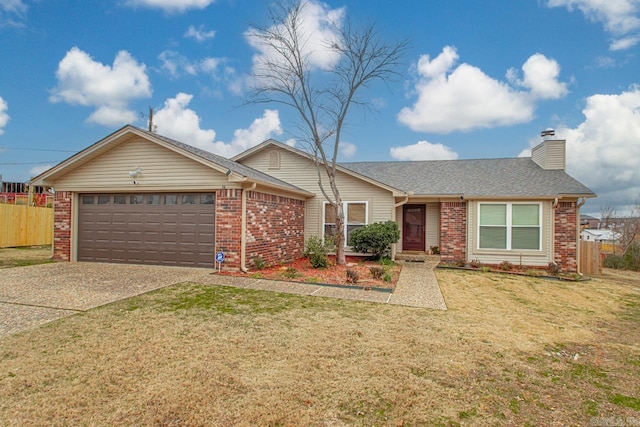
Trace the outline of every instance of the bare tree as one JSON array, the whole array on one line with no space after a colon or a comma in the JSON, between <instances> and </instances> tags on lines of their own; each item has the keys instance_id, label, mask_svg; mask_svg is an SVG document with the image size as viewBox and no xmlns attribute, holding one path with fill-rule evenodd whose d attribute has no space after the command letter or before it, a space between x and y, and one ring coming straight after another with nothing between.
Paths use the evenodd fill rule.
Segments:
<instances>
[{"instance_id":1,"label":"bare tree","mask_svg":"<svg viewBox=\"0 0 640 427\"><path fill-rule=\"evenodd\" d=\"M336 214L336 263L345 264L344 210L340 191L336 183L337 171L337 159L345 123L351 108L355 106L366 106L365 102L357 96L362 89L369 87L376 81L387 81L399 75L396 70L408 45L407 40L389 44L380 41L373 26L356 29L348 22L344 26L340 20L329 23L331 33L336 37L331 37L321 46L314 44L315 36L305 21L305 9L313 4L304 0L291 0L278 3L270 9L269 25L262 27L256 26L249 32L252 42L264 53L254 63L254 91L250 103L279 103L292 109L298 116L298 129L302 132L301 139L315 159L320 190ZM322 67L315 64L313 56L319 50L334 61L328 66Z\"/></svg>"}]
</instances>

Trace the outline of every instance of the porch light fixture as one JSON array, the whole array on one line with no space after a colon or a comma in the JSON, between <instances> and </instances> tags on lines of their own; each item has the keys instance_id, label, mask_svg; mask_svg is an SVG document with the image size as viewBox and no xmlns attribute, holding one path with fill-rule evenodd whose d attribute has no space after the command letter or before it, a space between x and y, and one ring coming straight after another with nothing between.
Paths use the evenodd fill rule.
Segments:
<instances>
[{"instance_id":1,"label":"porch light fixture","mask_svg":"<svg viewBox=\"0 0 640 427\"><path fill-rule=\"evenodd\" d=\"M130 171L129 172L130 177L134 178L141 174L142 170L141 168L137 168L137 169Z\"/></svg>"}]
</instances>

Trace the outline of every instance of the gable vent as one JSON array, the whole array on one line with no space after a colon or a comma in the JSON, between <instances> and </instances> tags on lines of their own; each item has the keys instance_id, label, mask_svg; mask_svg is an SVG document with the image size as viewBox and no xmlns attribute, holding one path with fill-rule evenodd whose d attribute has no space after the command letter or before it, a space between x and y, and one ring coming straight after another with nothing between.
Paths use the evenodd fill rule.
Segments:
<instances>
[{"instance_id":1,"label":"gable vent","mask_svg":"<svg viewBox=\"0 0 640 427\"><path fill-rule=\"evenodd\" d=\"M268 169L280 169L280 153L274 150L269 152L268 159Z\"/></svg>"}]
</instances>

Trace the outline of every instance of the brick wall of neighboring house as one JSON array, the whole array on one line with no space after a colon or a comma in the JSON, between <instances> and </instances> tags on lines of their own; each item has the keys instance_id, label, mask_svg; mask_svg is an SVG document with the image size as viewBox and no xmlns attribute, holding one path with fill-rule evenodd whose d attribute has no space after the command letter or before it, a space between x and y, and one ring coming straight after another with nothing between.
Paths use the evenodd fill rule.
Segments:
<instances>
[{"instance_id":1,"label":"brick wall of neighboring house","mask_svg":"<svg viewBox=\"0 0 640 427\"><path fill-rule=\"evenodd\" d=\"M53 259L63 261L71 261L71 244L72 198L73 193L66 191L55 192L54 206L54 210Z\"/></svg>"},{"instance_id":2,"label":"brick wall of neighboring house","mask_svg":"<svg viewBox=\"0 0 640 427\"><path fill-rule=\"evenodd\" d=\"M242 190L236 189L221 189L216 192L216 219L215 234L216 252L220 251L225 253L224 267L232 269L240 269L240 260L241 212L241 200Z\"/></svg>"},{"instance_id":3,"label":"brick wall of neighboring house","mask_svg":"<svg viewBox=\"0 0 640 427\"><path fill-rule=\"evenodd\" d=\"M442 261L466 260L466 233L467 211L467 202L442 202L440 212L440 253Z\"/></svg>"},{"instance_id":4,"label":"brick wall of neighboring house","mask_svg":"<svg viewBox=\"0 0 640 427\"><path fill-rule=\"evenodd\" d=\"M248 268L254 267L254 258L259 257L267 263L275 265L281 262L289 262L301 257L304 250L304 219L305 201L251 191L247 195L247 227L246 264Z\"/></svg>"},{"instance_id":5,"label":"brick wall of neighboring house","mask_svg":"<svg viewBox=\"0 0 640 427\"><path fill-rule=\"evenodd\" d=\"M577 209L576 202L560 202L554 212L554 261L560 268L564 272L577 272Z\"/></svg>"}]
</instances>

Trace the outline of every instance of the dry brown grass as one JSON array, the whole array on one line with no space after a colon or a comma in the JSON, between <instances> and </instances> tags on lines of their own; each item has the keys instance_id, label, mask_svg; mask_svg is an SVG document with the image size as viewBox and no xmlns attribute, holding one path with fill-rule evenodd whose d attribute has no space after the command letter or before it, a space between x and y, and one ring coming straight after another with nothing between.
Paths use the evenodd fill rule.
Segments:
<instances>
[{"instance_id":1,"label":"dry brown grass","mask_svg":"<svg viewBox=\"0 0 640 427\"><path fill-rule=\"evenodd\" d=\"M9 248L0 248L0 268L6 268L30 265L47 263L51 261L52 252L51 251L51 246L38 246Z\"/></svg>"},{"instance_id":2,"label":"dry brown grass","mask_svg":"<svg viewBox=\"0 0 640 427\"><path fill-rule=\"evenodd\" d=\"M588 282L574 283L456 271L437 272L449 310L445 312L192 284L179 285L54 322L44 327L0 340L0 425L328 425L588 425L593 417L640 418L640 284L640 274L614 275Z\"/></svg>"}]
</instances>

